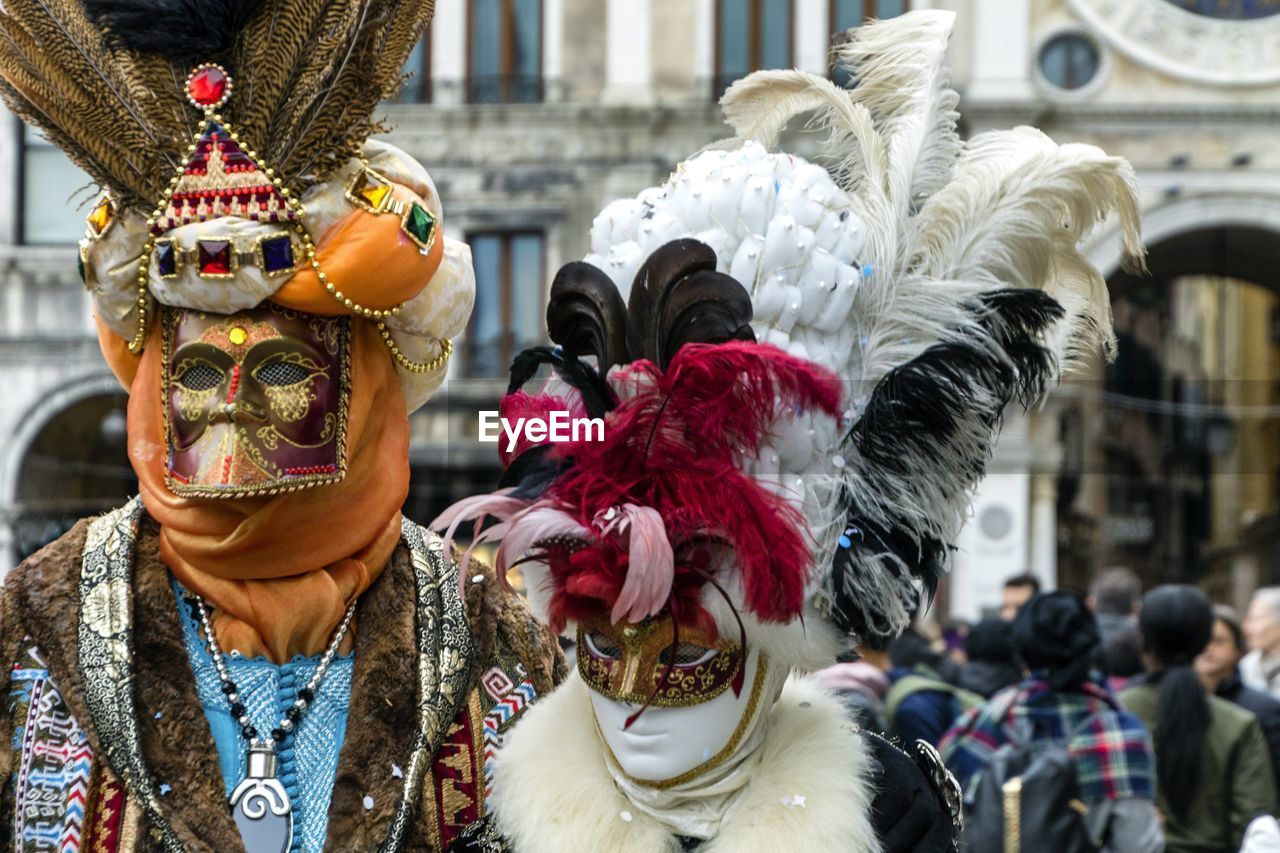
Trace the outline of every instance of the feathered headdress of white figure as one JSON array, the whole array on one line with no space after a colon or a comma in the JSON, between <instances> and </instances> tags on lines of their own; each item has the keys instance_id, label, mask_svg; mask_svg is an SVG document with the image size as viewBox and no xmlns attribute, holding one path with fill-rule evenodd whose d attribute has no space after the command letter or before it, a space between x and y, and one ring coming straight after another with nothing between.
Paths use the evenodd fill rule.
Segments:
<instances>
[{"instance_id":1,"label":"feathered headdress of white figure","mask_svg":"<svg viewBox=\"0 0 1280 853\"><path fill-rule=\"evenodd\" d=\"M595 221L588 264L603 270L624 298L648 276L646 263L673 240L692 238L714 251L717 272L737 280L751 296L754 338L845 379L841 420L819 410L781 415L759 448L745 448L744 470L801 509L813 550L804 609L791 624L804 634L772 633L771 653L801 667L825 665L838 649L841 633L877 647L900 633L941 578L1010 402L1034 405L1080 354L1113 347L1106 283L1077 247L1109 214L1119 214L1128 263L1142 265L1135 175L1127 162L1088 145L1059 145L1033 128L984 133L962 142L957 133L956 93L948 87L943 59L954 15L923 10L853 29L836 58L857 82L851 90L802 71L759 71L731 86L722 103L735 137L687 160L666 183L609 205ZM782 129L802 113L825 132L822 167L776 149Z\"/></svg>"}]
</instances>

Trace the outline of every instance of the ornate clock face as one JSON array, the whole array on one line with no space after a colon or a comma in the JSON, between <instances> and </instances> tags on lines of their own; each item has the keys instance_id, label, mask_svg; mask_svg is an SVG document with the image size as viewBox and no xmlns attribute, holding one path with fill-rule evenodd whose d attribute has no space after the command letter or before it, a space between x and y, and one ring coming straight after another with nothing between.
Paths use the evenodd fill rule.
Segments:
<instances>
[{"instance_id":1,"label":"ornate clock face","mask_svg":"<svg viewBox=\"0 0 1280 853\"><path fill-rule=\"evenodd\" d=\"M1177 6L1193 13L1213 18L1232 20L1245 20L1268 17L1280 13L1280 0L1166 0Z\"/></svg>"},{"instance_id":2,"label":"ornate clock face","mask_svg":"<svg viewBox=\"0 0 1280 853\"><path fill-rule=\"evenodd\" d=\"M1226 86L1254 86L1280 83L1280 0L1067 0L1070 6L1099 37L1132 60L1169 75L1199 83Z\"/></svg>"}]
</instances>

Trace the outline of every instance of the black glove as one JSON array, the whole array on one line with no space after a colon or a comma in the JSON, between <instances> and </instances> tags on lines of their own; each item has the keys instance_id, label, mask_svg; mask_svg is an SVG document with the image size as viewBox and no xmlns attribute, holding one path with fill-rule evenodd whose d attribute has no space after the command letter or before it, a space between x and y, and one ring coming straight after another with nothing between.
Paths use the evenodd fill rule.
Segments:
<instances>
[{"instance_id":1,"label":"black glove","mask_svg":"<svg viewBox=\"0 0 1280 853\"><path fill-rule=\"evenodd\" d=\"M885 853L951 853L956 850L956 839L959 833L945 790L940 790L946 783L945 771L939 760L934 768L936 754L923 753L914 759L883 737L863 730L864 739L879 768L874 780L876 794L872 804L872 821ZM958 796L954 807L959 808Z\"/></svg>"}]
</instances>

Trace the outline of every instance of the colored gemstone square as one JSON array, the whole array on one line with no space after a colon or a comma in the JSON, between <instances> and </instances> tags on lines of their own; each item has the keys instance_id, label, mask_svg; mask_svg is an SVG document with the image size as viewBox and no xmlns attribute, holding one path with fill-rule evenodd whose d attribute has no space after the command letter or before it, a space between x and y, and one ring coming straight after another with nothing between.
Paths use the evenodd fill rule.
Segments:
<instances>
[{"instance_id":1,"label":"colored gemstone square","mask_svg":"<svg viewBox=\"0 0 1280 853\"><path fill-rule=\"evenodd\" d=\"M91 236L95 239L101 236L112 222L115 214L114 206L109 198L104 196L90 213L87 218Z\"/></svg>"},{"instance_id":2,"label":"colored gemstone square","mask_svg":"<svg viewBox=\"0 0 1280 853\"><path fill-rule=\"evenodd\" d=\"M233 253L230 241L226 240L197 240L199 274L204 277L219 278L229 278L233 273Z\"/></svg>"},{"instance_id":3,"label":"colored gemstone square","mask_svg":"<svg viewBox=\"0 0 1280 853\"><path fill-rule=\"evenodd\" d=\"M383 213L392 194L392 186L389 180L371 169L365 168L355 174L347 188L346 196L352 203L376 215Z\"/></svg>"},{"instance_id":4,"label":"colored gemstone square","mask_svg":"<svg viewBox=\"0 0 1280 853\"><path fill-rule=\"evenodd\" d=\"M432 214L425 208L416 202L412 202L404 215L401 225L401 230L413 240L424 252L430 249L434 241L436 228L436 223Z\"/></svg>"},{"instance_id":5,"label":"colored gemstone square","mask_svg":"<svg viewBox=\"0 0 1280 853\"><path fill-rule=\"evenodd\" d=\"M391 191L391 187L384 185L378 185L374 184L365 187L360 191L360 195L373 207L380 209Z\"/></svg>"},{"instance_id":6,"label":"colored gemstone square","mask_svg":"<svg viewBox=\"0 0 1280 853\"><path fill-rule=\"evenodd\" d=\"M286 235L262 238L259 243L262 269L268 276L280 275L291 272L295 269L295 263L292 239Z\"/></svg>"},{"instance_id":7,"label":"colored gemstone square","mask_svg":"<svg viewBox=\"0 0 1280 853\"><path fill-rule=\"evenodd\" d=\"M177 276L177 252L172 240L158 240L155 245L155 253L157 272L161 278L171 278Z\"/></svg>"}]
</instances>

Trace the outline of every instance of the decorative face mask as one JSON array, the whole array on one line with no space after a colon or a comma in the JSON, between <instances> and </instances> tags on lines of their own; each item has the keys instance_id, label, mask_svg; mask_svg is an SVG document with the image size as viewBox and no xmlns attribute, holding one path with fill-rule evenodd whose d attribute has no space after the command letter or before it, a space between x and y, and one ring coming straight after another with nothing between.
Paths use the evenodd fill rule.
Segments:
<instances>
[{"instance_id":1,"label":"decorative face mask","mask_svg":"<svg viewBox=\"0 0 1280 853\"><path fill-rule=\"evenodd\" d=\"M579 626L578 670L588 688L600 734L618 767L633 780L656 787L670 787L697 776L722 762L738 748L757 707L767 661L725 637L713 639L696 626L676 625L668 614L636 624L612 625L605 616L584 620Z\"/></svg>"},{"instance_id":2,"label":"decorative face mask","mask_svg":"<svg viewBox=\"0 0 1280 853\"><path fill-rule=\"evenodd\" d=\"M168 486L177 495L229 498L278 493L339 481L345 475L345 432L348 412L350 327L348 318L311 315L267 304L229 316L166 308L164 331L166 426L169 449Z\"/></svg>"},{"instance_id":3,"label":"decorative face mask","mask_svg":"<svg viewBox=\"0 0 1280 853\"><path fill-rule=\"evenodd\" d=\"M727 689L731 679L726 679L701 702L676 706L650 706L637 716L643 703L612 698L592 689L589 694L599 733L614 764L633 781L651 788L665 789L680 785L712 771L734 756L742 746L762 708L769 665L768 659L756 649L735 651L744 676L745 689L738 691ZM585 648L579 648L579 661L587 652Z\"/></svg>"}]
</instances>

